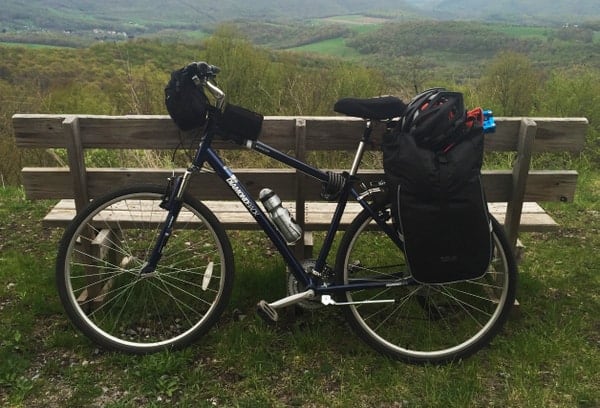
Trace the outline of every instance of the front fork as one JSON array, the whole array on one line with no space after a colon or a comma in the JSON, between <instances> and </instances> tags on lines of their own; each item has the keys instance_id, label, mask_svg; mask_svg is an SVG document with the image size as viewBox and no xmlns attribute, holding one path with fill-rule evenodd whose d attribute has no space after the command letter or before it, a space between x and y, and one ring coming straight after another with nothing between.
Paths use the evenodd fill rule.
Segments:
<instances>
[{"instance_id":1,"label":"front fork","mask_svg":"<svg viewBox=\"0 0 600 408\"><path fill-rule=\"evenodd\" d=\"M141 271L141 276L154 273L162 255L163 250L172 234L173 226L181 210L183 201L183 196L194 170L189 168L183 175L170 177L166 189L159 206L168 211L167 217L153 249L147 262L143 267Z\"/></svg>"}]
</instances>

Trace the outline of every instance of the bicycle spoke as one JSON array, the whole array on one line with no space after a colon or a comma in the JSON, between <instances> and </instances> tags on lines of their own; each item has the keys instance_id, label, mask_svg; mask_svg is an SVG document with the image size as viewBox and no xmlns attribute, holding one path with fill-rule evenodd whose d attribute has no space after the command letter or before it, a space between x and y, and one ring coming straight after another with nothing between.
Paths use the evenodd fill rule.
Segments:
<instances>
[{"instance_id":1,"label":"bicycle spoke","mask_svg":"<svg viewBox=\"0 0 600 408\"><path fill-rule=\"evenodd\" d=\"M72 229L68 240L62 242L58 257L64 259L64 265L57 263L57 280L62 301L70 316L80 329L97 341L112 348L139 352L158 349L167 345L185 344L190 342L214 323L221 312L231 290L232 271L229 265L232 253L224 231L212 213L195 201L188 203L189 197L184 200L180 220L174 223L170 236L155 271L142 275L142 270L155 246L167 212L159 207L164 188L158 188L149 192L133 187L124 189L122 195L101 199L81 216L76 229ZM203 282L209 264L214 271L207 287Z\"/></svg>"},{"instance_id":2,"label":"bicycle spoke","mask_svg":"<svg viewBox=\"0 0 600 408\"><path fill-rule=\"evenodd\" d=\"M372 223L368 212L363 212L354 221L343 238L335 269L342 275L340 281L348 285L371 282L384 283L396 283L405 279L407 284L393 285L382 288L366 288L346 293L346 300L366 303L351 304L344 309L353 329L370 345L387 354L410 361L444 361L472 353L490 340L488 333L497 331L505 319L510 297L514 295L514 286L510 286L510 281L516 274L514 264L507 264L505 239L497 237L502 228L494 221L494 258L485 275L477 280L427 285L413 281L403 253L382 231L365 228ZM369 303L369 300L394 299L395 303Z\"/></svg>"}]
</instances>

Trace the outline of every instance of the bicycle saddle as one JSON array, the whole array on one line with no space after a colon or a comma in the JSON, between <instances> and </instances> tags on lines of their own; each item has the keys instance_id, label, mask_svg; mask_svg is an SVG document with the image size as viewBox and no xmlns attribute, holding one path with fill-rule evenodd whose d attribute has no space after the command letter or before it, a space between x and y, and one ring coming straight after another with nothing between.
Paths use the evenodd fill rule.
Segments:
<instances>
[{"instance_id":1,"label":"bicycle saddle","mask_svg":"<svg viewBox=\"0 0 600 408\"><path fill-rule=\"evenodd\" d=\"M334 106L334 111L348 116L364 118L364 119L379 120L390 119L402 116L406 108L406 104L396 97L392 96L379 97L362 99L358 98L343 98L337 101Z\"/></svg>"}]
</instances>

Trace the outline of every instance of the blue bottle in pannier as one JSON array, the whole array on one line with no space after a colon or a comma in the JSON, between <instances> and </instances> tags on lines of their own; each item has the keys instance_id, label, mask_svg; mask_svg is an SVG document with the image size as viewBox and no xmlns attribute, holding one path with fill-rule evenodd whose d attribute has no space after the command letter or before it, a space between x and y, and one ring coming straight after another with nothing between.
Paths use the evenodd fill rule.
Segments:
<instances>
[{"instance_id":1,"label":"blue bottle in pannier","mask_svg":"<svg viewBox=\"0 0 600 408\"><path fill-rule=\"evenodd\" d=\"M480 174L483 157L483 131L484 113L479 107L467 113L464 107L462 94L448 91L442 88L434 88L417 95L409 104L403 117L396 128L388 134L383 143L383 162L390 189L394 217L404 240L405 255L413 279L423 283L445 283L478 278L484 275L492 259L492 237L490 220Z\"/></svg>"}]
</instances>

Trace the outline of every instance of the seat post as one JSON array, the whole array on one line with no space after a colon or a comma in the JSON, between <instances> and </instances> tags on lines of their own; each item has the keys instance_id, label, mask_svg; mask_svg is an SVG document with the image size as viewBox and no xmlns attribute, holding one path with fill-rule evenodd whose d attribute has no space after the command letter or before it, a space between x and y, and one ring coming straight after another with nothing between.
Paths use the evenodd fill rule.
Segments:
<instances>
[{"instance_id":1,"label":"seat post","mask_svg":"<svg viewBox=\"0 0 600 408\"><path fill-rule=\"evenodd\" d=\"M350 173L351 176L355 176L357 174L360 163L361 163L365 148L370 139L370 137L372 130L372 124L371 120L367 120L366 123L362 139L359 143Z\"/></svg>"},{"instance_id":2,"label":"seat post","mask_svg":"<svg viewBox=\"0 0 600 408\"><path fill-rule=\"evenodd\" d=\"M362 141L363 141L366 143L369 141L371 133L372 133L372 121L369 119L367 119L365 125L365 129L364 129Z\"/></svg>"}]
</instances>

